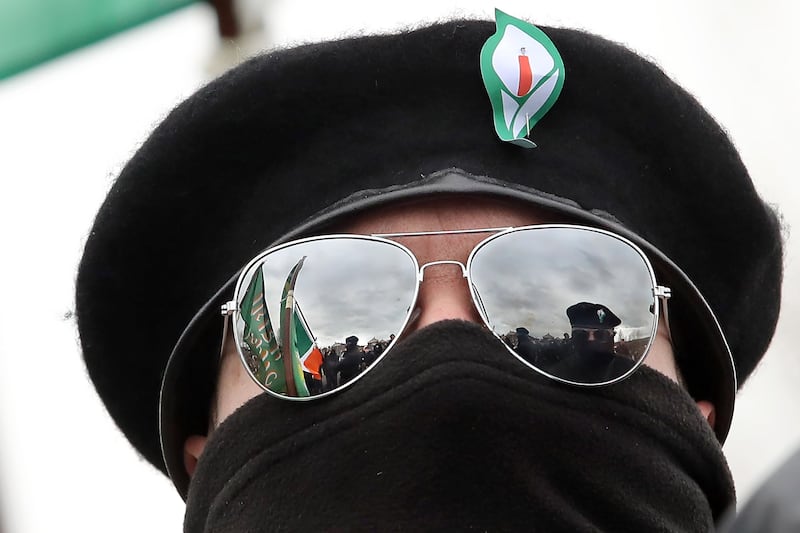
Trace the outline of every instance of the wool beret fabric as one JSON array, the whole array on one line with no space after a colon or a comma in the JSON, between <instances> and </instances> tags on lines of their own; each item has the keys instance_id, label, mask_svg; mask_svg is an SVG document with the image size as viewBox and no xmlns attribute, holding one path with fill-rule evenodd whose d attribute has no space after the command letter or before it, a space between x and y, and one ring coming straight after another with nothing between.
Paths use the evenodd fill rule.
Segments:
<instances>
[{"instance_id":1,"label":"wool beret fabric","mask_svg":"<svg viewBox=\"0 0 800 533\"><path fill-rule=\"evenodd\" d=\"M656 66L616 43L577 30L542 28L559 50L567 72L561 98L536 126L530 136L539 147L529 150L501 142L494 133L490 104L481 79L478 52L495 29L494 22L457 20L390 35L365 36L275 51L251 59L208 84L169 113L117 177L95 220L78 272L76 301L80 341L91 378L116 423L146 460L166 470L159 441L159 395L169 357L181 336L181 366L165 390L183 432L205 432L223 324L217 304L230 296L230 281L251 257L274 243L324 230L336 217L319 213L349 213L394 196L385 193L456 168L455 174L480 177L464 194L530 189L555 211L608 220L649 244L648 256L659 251L671 261L660 261L664 275L685 274L709 303L730 346L741 385L765 352L779 316L782 247L776 214L761 201L728 135L692 96L674 83ZM712 318L689 320L677 294L675 335L685 339L676 356L694 397L715 396L704 390L715 377L701 341L692 346L695 331L718 328ZM447 193L447 182L433 188L411 187L408 194Z\"/></svg>"},{"instance_id":2,"label":"wool beret fabric","mask_svg":"<svg viewBox=\"0 0 800 533\"><path fill-rule=\"evenodd\" d=\"M566 313L573 327L581 327L603 329L612 329L619 325L622 321L612 311L602 304L597 304L586 302L581 302L567 308Z\"/></svg>"}]
</instances>

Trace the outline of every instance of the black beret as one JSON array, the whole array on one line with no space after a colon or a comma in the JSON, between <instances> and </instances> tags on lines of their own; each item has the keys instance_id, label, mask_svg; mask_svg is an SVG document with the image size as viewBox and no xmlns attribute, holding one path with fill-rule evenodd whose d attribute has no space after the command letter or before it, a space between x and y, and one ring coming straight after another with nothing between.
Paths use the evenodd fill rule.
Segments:
<instances>
[{"instance_id":1,"label":"black beret","mask_svg":"<svg viewBox=\"0 0 800 533\"><path fill-rule=\"evenodd\" d=\"M277 51L253 58L207 85L180 105L159 125L118 176L97 215L79 269L75 299L80 338L90 377L116 423L148 462L170 473L181 491L187 486L179 449L186 434L206 432L222 328L218 305L231 295L231 280L252 255L277 242L324 230L325 226L357 210L423 194L487 194L519 199L622 234L641 246L654 264L659 281L674 290L669 309L678 361L692 395L717 403L717 433L722 441L730 426L736 384L730 352L741 384L762 356L774 332L780 301L782 251L777 218L758 196L730 138L693 97L670 80L659 68L620 45L580 31L543 28L563 57L567 77L559 100L531 132L538 148L528 150L499 141L494 131L491 110L479 68L480 47L495 30L494 22L458 20L391 35L359 37ZM159 444L159 415L165 459Z\"/></svg>"},{"instance_id":2,"label":"black beret","mask_svg":"<svg viewBox=\"0 0 800 533\"><path fill-rule=\"evenodd\" d=\"M359 339L358 338L357 336L348 336L345 340L347 345L355 345L357 344Z\"/></svg>"},{"instance_id":3,"label":"black beret","mask_svg":"<svg viewBox=\"0 0 800 533\"><path fill-rule=\"evenodd\" d=\"M612 329L619 325L621 321L609 308L604 305L587 302L580 302L567 308L566 313L572 327L580 327L602 329Z\"/></svg>"}]
</instances>

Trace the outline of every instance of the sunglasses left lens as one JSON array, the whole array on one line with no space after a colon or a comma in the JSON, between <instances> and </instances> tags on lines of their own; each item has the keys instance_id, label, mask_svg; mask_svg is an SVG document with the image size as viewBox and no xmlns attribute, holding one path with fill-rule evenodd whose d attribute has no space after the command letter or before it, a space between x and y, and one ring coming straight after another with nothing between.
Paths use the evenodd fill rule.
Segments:
<instances>
[{"instance_id":1,"label":"sunglasses left lens","mask_svg":"<svg viewBox=\"0 0 800 533\"><path fill-rule=\"evenodd\" d=\"M303 241L275 249L251 264L241 278L236 292L240 311L235 320L234 335L246 368L263 388L277 395L300 398L314 396L339 389L355 379L378 359L404 327L417 291L417 271L415 259L403 248L391 242L369 238L338 237Z\"/></svg>"}]
</instances>

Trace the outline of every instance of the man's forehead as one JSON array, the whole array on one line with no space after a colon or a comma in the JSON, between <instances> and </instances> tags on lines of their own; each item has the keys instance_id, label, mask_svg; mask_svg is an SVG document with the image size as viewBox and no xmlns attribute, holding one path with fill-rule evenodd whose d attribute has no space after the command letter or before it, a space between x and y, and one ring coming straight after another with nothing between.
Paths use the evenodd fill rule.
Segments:
<instances>
[{"instance_id":1,"label":"man's forehead","mask_svg":"<svg viewBox=\"0 0 800 533\"><path fill-rule=\"evenodd\" d=\"M450 195L423 196L412 200L398 201L360 211L333 225L330 229L334 232L365 234L468 229L503 227L540 224L569 221L569 217L557 214L535 205L523 201L486 195L454 194Z\"/></svg>"}]
</instances>

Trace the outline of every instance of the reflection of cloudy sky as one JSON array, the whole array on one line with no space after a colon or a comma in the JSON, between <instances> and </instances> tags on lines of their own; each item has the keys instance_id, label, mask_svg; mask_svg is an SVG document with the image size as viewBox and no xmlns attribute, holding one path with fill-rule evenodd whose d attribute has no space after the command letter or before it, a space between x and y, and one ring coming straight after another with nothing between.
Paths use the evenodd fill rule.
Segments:
<instances>
[{"instance_id":1,"label":"reflection of cloudy sky","mask_svg":"<svg viewBox=\"0 0 800 533\"><path fill-rule=\"evenodd\" d=\"M640 256L626 244L612 237L593 232L555 229L539 230L530 233L518 232L489 243L477 253L471 267L472 280L479 291L488 315L497 333L505 333L523 325L535 336L540 337L547 333L557 337L572 330L565 310L573 304L586 301L605 305L623 321L618 330L647 327L648 332L653 319L649 309L653 300L650 277Z\"/></svg>"},{"instance_id":2,"label":"reflection of cloudy sky","mask_svg":"<svg viewBox=\"0 0 800 533\"><path fill-rule=\"evenodd\" d=\"M307 256L299 273L295 289L295 297L319 346L325 347L337 342L343 343L347 336L356 335L362 345L372 338L387 339L390 333L397 333L407 314L416 286L416 272L412 261L402 249L390 245L355 239L341 240L321 240L294 246L271 253L263 268L269 315L278 334L280 300L287 274L302 257Z\"/></svg>"},{"instance_id":3,"label":"reflection of cloudy sky","mask_svg":"<svg viewBox=\"0 0 800 533\"><path fill-rule=\"evenodd\" d=\"M565 309L582 301L604 304L623 321L617 330L627 339L648 335L653 320L649 307L653 301L650 277L640 256L622 241L595 232L549 229L512 233L483 247L472 262L471 275L496 332L505 333L521 326L528 328L533 336L540 337L547 333L558 337L571 330ZM349 335L356 335L362 345L372 338L387 339L390 333L397 333L407 314L416 286L416 273L411 260L401 248L358 239L314 241L273 252L263 267L269 314L277 335L280 316L279 303L286 277L294 265L305 255L306 259L298 277L295 297L320 348L342 341Z\"/></svg>"}]
</instances>

